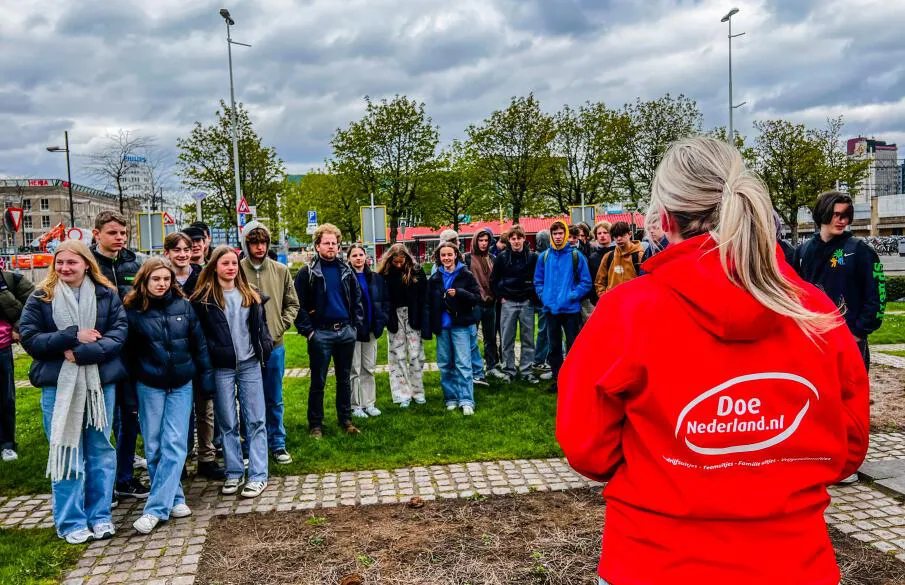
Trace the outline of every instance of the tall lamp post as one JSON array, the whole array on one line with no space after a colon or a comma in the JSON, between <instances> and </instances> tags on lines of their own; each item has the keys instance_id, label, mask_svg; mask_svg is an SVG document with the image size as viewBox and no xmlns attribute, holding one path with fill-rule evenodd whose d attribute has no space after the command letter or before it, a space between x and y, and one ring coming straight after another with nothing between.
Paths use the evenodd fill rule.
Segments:
<instances>
[{"instance_id":1,"label":"tall lamp post","mask_svg":"<svg viewBox=\"0 0 905 585\"><path fill-rule=\"evenodd\" d=\"M728 23L729 29L728 39L729 43L729 129L727 138L730 145L734 145L734 127L733 118L734 110L746 104L746 101L735 105L733 101L732 60L732 38L744 35L745 33L732 34L732 17L739 12L739 8L732 8L720 21L724 23Z\"/></svg>"},{"instance_id":2,"label":"tall lamp post","mask_svg":"<svg viewBox=\"0 0 905 585\"><path fill-rule=\"evenodd\" d=\"M226 25L228 52L230 87L230 95L232 115L232 128L233 150L236 202L237 234L237 243L239 240L239 227L241 223L241 215L238 210L242 197L239 168L238 131L238 120L235 99L233 69L231 52L231 48L233 44L249 47L252 45L233 41L231 37L230 27L236 24L227 9L223 8L218 13L224 18Z\"/></svg>"},{"instance_id":3,"label":"tall lamp post","mask_svg":"<svg viewBox=\"0 0 905 585\"><path fill-rule=\"evenodd\" d=\"M70 152L68 137L68 131L64 131L65 148L61 148L57 146L48 147L45 149L49 152L64 152L66 155L68 189L69 200L70 222L70 227L75 227L75 216L71 173Z\"/></svg>"}]
</instances>

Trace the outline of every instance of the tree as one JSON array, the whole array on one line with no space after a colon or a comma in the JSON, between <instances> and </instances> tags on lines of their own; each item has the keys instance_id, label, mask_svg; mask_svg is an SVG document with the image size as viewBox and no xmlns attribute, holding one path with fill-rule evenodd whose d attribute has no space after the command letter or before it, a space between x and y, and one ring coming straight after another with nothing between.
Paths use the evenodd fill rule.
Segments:
<instances>
[{"instance_id":1,"label":"tree","mask_svg":"<svg viewBox=\"0 0 905 585\"><path fill-rule=\"evenodd\" d=\"M492 212L492 193L487 184L480 181L476 173L476 162L471 152L459 140L454 140L450 147L441 153L438 160L438 168L426 177L424 191L431 204L424 206L426 222L437 227L451 224L457 232L462 216L482 217Z\"/></svg>"},{"instance_id":2,"label":"tree","mask_svg":"<svg viewBox=\"0 0 905 585\"><path fill-rule=\"evenodd\" d=\"M498 203L511 208L513 221L518 222L522 214L533 204L542 205L544 185L549 176L548 170L551 156L550 145L555 135L555 127L553 119L541 111L539 103L532 93L525 97L513 97L509 106L504 110L497 110L479 126L470 125L467 130L469 148L476 154L478 170L494 189Z\"/></svg>"},{"instance_id":3,"label":"tree","mask_svg":"<svg viewBox=\"0 0 905 585\"><path fill-rule=\"evenodd\" d=\"M115 188L119 199L119 209L121 213L125 211L125 198L138 199L142 194L137 192L127 193L129 187L125 180L129 170L142 160L146 161L150 150L155 149L155 142L153 138L135 134L131 131L121 129L115 134L107 134L104 140L105 144L100 150L90 155L85 168L88 175L105 188Z\"/></svg>"},{"instance_id":4,"label":"tree","mask_svg":"<svg viewBox=\"0 0 905 585\"><path fill-rule=\"evenodd\" d=\"M812 208L821 192L834 188L838 182L855 185L862 179L869 163L848 159L842 151L840 138L842 126L842 119L829 120L825 130L809 130L802 124L794 124L785 120L758 121L753 124L759 133L754 146L756 168L769 190L774 207L790 228L793 244L798 242L798 212L803 208Z\"/></svg>"},{"instance_id":5,"label":"tree","mask_svg":"<svg viewBox=\"0 0 905 585\"><path fill-rule=\"evenodd\" d=\"M360 207L363 203L357 185L349 179L339 175L331 174L324 169L317 169L303 176L298 183L284 182L282 201L282 215L287 232L302 240L310 240L310 236L306 235L308 209L317 211L319 223L334 223L342 232L345 241L355 241L359 238L360 220Z\"/></svg>"},{"instance_id":6,"label":"tree","mask_svg":"<svg viewBox=\"0 0 905 585\"><path fill-rule=\"evenodd\" d=\"M558 212L567 213L570 206L583 204L592 205L615 198L614 186L617 175L617 162L623 151L619 138L621 130L628 121L625 113L610 109L605 104L587 102L576 110L567 105L554 117L556 135L552 142L552 148L550 189Z\"/></svg>"},{"instance_id":7,"label":"tree","mask_svg":"<svg viewBox=\"0 0 905 585\"><path fill-rule=\"evenodd\" d=\"M390 234L390 241L395 242L400 219L417 207L425 178L436 167L436 151L439 140L439 132L425 112L425 105L397 94L391 102L384 99L377 103L366 97L366 115L361 119L351 123L346 130L337 129L332 141L333 159L328 165L330 173L342 176L354 185L361 200L366 202L374 193L376 202L387 206Z\"/></svg>"},{"instance_id":8,"label":"tree","mask_svg":"<svg viewBox=\"0 0 905 585\"><path fill-rule=\"evenodd\" d=\"M624 111L630 121L627 125L617 126L618 133L614 137L615 142L622 150L622 155L617 157L617 170L621 187L636 209L647 202L656 169L667 149L672 143L682 138L700 133L703 119L695 101L681 95L674 97L668 94L660 98L643 102L638 98L634 104L625 104Z\"/></svg>"},{"instance_id":9,"label":"tree","mask_svg":"<svg viewBox=\"0 0 905 585\"><path fill-rule=\"evenodd\" d=\"M215 115L218 121L206 127L197 121L188 137L176 140L180 151L177 157L178 172L186 188L208 192L208 197L202 202L204 218L212 218L215 224L226 228L237 224L232 142L232 112L222 99ZM240 183L243 195L250 205L256 205L259 216L269 218L277 225L279 217L276 200L284 177L283 163L273 147L264 147L260 138L255 132L247 112L242 104L238 105Z\"/></svg>"}]
</instances>

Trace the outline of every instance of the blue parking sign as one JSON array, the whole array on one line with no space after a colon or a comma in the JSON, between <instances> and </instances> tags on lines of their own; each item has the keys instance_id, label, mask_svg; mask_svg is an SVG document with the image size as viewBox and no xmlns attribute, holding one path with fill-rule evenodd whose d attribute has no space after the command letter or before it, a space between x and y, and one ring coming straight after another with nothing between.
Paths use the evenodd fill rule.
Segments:
<instances>
[{"instance_id":1,"label":"blue parking sign","mask_svg":"<svg viewBox=\"0 0 905 585\"><path fill-rule=\"evenodd\" d=\"M317 214L316 210L308 210L307 212L308 224L311 225L317 225Z\"/></svg>"}]
</instances>

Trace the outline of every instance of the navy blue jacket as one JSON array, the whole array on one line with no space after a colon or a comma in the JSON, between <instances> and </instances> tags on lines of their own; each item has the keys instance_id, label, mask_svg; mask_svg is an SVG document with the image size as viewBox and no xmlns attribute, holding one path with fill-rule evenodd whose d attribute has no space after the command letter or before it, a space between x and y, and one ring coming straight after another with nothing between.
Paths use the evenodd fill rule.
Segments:
<instances>
[{"instance_id":1,"label":"navy blue jacket","mask_svg":"<svg viewBox=\"0 0 905 585\"><path fill-rule=\"evenodd\" d=\"M447 289L444 285L442 271L438 270L428 279L427 294L427 301L423 309L422 320L422 338L429 339L433 335L439 334L442 330L442 314L445 310L451 315L453 327L462 327L472 325L477 322L473 309L481 300L479 286L474 276L467 268L463 267L455 277L450 288L454 288L456 292L455 296L447 296Z\"/></svg>"},{"instance_id":2,"label":"navy blue jacket","mask_svg":"<svg viewBox=\"0 0 905 585\"><path fill-rule=\"evenodd\" d=\"M321 267L320 257L316 255L314 261L309 265L305 266L298 272L294 284L300 304L300 309L296 317L295 324L299 333L308 338L315 329L328 325L324 317L328 304L326 284ZM359 332L364 330L360 288L351 268L343 262L337 260L340 273L340 278L342 289L341 293L350 318L349 323Z\"/></svg>"},{"instance_id":3,"label":"navy blue jacket","mask_svg":"<svg viewBox=\"0 0 905 585\"><path fill-rule=\"evenodd\" d=\"M519 302L537 299L534 288L534 277L538 255L528 249L526 245L520 253L515 252L510 248L500 253L495 260L491 274L491 289L497 299L504 299Z\"/></svg>"},{"instance_id":4,"label":"navy blue jacket","mask_svg":"<svg viewBox=\"0 0 905 585\"><path fill-rule=\"evenodd\" d=\"M364 305L366 297L363 291L360 295L362 305L363 327L357 331L357 340L363 342L369 341L371 332L376 339L381 337L386 326L390 308L389 292L382 275L371 271L366 265L364 272L370 297L372 318L368 322L368 312Z\"/></svg>"},{"instance_id":5,"label":"navy blue jacket","mask_svg":"<svg viewBox=\"0 0 905 585\"><path fill-rule=\"evenodd\" d=\"M126 314L118 294L107 287L96 285L97 313L95 328L103 335L98 341L85 344L79 342L77 338L78 326L73 326L61 331L55 325L52 312L52 304L41 300L44 295L43 291L36 291L26 302L20 321L21 342L26 351L33 359L29 374L32 385L38 388L56 386L62 364L65 359L64 351L72 350L78 365L98 364L101 383L107 385L127 378L127 373L120 355L127 337L128 326Z\"/></svg>"},{"instance_id":6,"label":"navy blue jacket","mask_svg":"<svg viewBox=\"0 0 905 585\"><path fill-rule=\"evenodd\" d=\"M206 341L212 367L220 369L236 369L238 365L235 349L227 318L223 309L215 303L196 300L191 303L200 323ZM269 298L259 292L262 299L262 303L252 303L249 308L248 324L250 337L255 356L263 367L268 361L273 348L273 341L268 329L263 306Z\"/></svg>"},{"instance_id":7,"label":"navy blue jacket","mask_svg":"<svg viewBox=\"0 0 905 585\"><path fill-rule=\"evenodd\" d=\"M882 265L875 251L862 240L847 232L826 242L817 235L798 247L793 256L793 266L803 279L823 290L840 309L852 334L859 338L864 339L881 326L886 304L885 276Z\"/></svg>"},{"instance_id":8,"label":"navy blue jacket","mask_svg":"<svg viewBox=\"0 0 905 585\"><path fill-rule=\"evenodd\" d=\"M121 301L131 290L136 275L142 264L135 253L127 248L120 249L116 259L110 259L99 252L95 244L91 249L103 275L112 283L117 287Z\"/></svg>"},{"instance_id":9,"label":"navy blue jacket","mask_svg":"<svg viewBox=\"0 0 905 585\"><path fill-rule=\"evenodd\" d=\"M189 301L169 292L160 299L150 299L147 311L141 311L138 307L126 309L129 331L124 353L125 361L132 376L146 386L166 390L182 387L189 382L198 374L202 394L212 396L214 390L212 369L205 339L199 320Z\"/></svg>"}]
</instances>

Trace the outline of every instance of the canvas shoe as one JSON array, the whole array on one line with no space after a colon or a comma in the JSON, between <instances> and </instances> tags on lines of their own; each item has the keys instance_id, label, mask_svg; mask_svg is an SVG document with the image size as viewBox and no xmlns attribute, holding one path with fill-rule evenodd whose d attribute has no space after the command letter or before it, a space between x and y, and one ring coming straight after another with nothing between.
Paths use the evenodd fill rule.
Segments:
<instances>
[{"instance_id":1,"label":"canvas shoe","mask_svg":"<svg viewBox=\"0 0 905 585\"><path fill-rule=\"evenodd\" d=\"M221 493L225 495L231 495L236 494L239 489L244 483L244 478L229 478L225 480L221 489Z\"/></svg>"},{"instance_id":2,"label":"canvas shoe","mask_svg":"<svg viewBox=\"0 0 905 585\"><path fill-rule=\"evenodd\" d=\"M503 379L507 376L503 371L498 368L494 368L488 372L488 374L498 379Z\"/></svg>"},{"instance_id":3,"label":"canvas shoe","mask_svg":"<svg viewBox=\"0 0 905 585\"><path fill-rule=\"evenodd\" d=\"M375 406L370 406L365 408L365 412L371 417L375 417L381 415L381 411Z\"/></svg>"},{"instance_id":4,"label":"canvas shoe","mask_svg":"<svg viewBox=\"0 0 905 585\"><path fill-rule=\"evenodd\" d=\"M551 370L551 366L545 362L543 363L537 364L533 364L532 367L535 371L544 372L550 372Z\"/></svg>"},{"instance_id":5,"label":"canvas shoe","mask_svg":"<svg viewBox=\"0 0 905 585\"><path fill-rule=\"evenodd\" d=\"M149 489L139 480L133 477L129 480L124 482L120 482L116 484L115 492L117 496L124 498L129 498L146 499L149 494Z\"/></svg>"},{"instance_id":6,"label":"canvas shoe","mask_svg":"<svg viewBox=\"0 0 905 585\"><path fill-rule=\"evenodd\" d=\"M361 418L367 418L368 416L364 409L360 408L356 408L351 412L352 417Z\"/></svg>"},{"instance_id":7,"label":"canvas shoe","mask_svg":"<svg viewBox=\"0 0 905 585\"><path fill-rule=\"evenodd\" d=\"M426 398L423 396L415 396L413 399L416 404L422 405L426 403Z\"/></svg>"},{"instance_id":8,"label":"canvas shoe","mask_svg":"<svg viewBox=\"0 0 905 585\"><path fill-rule=\"evenodd\" d=\"M170 518L183 518L191 516L192 512L190 508L184 503L181 503L176 505L171 509L170 514Z\"/></svg>"},{"instance_id":9,"label":"canvas shoe","mask_svg":"<svg viewBox=\"0 0 905 585\"><path fill-rule=\"evenodd\" d=\"M474 414L474 407L470 405L466 405L462 406L462 412L464 416L470 416Z\"/></svg>"},{"instance_id":10,"label":"canvas shoe","mask_svg":"<svg viewBox=\"0 0 905 585\"><path fill-rule=\"evenodd\" d=\"M138 532L146 535L151 533L161 520L157 517L149 514L144 514L133 523L133 528Z\"/></svg>"},{"instance_id":11,"label":"canvas shoe","mask_svg":"<svg viewBox=\"0 0 905 585\"><path fill-rule=\"evenodd\" d=\"M285 448L283 448L274 450L272 454L275 461L279 464L284 465L292 463L292 457Z\"/></svg>"},{"instance_id":12,"label":"canvas shoe","mask_svg":"<svg viewBox=\"0 0 905 585\"><path fill-rule=\"evenodd\" d=\"M241 493L241 497L246 498L252 498L256 497L262 493L267 486L267 481L251 481L246 484Z\"/></svg>"},{"instance_id":13,"label":"canvas shoe","mask_svg":"<svg viewBox=\"0 0 905 585\"><path fill-rule=\"evenodd\" d=\"M96 540L104 540L112 538L115 534L115 528L113 524L109 522L105 522L94 526L93 529L93 538Z\"/></svg>"},{"instance_id":14,"label":"canvas shoe","mask_svg":"<svg viewBox=\"0 0 905 585\"><path fill-rule=\"evenodd\" d=\"M70 544L82 544L87 542L92 539L94 535L92 531L85 528L84 529L80 529L68 534L64 537L65 541Z\"/></svg>"},{"instance_id":15,"label":"canvas shoe","mask_svg":"<svg viewBox=\"0 0 905 585\"><path fill-rule=\"evenodd\" d=\"M539 381L537 377L532 374L527 374L523 376L522 377L522 381L525 383L534 385L539 383Z\"/></svg>"},{"instance_id":16,"label":"canvas shoe","mask_svg":"<svg viewBox=\"0 0 905 585\"><path fill-rule=\"evenodd\" d=\"M399 407L405 409L410 407L411 401L412 400L405 400L399 403Z\"/></svg>"},{"instance_id":17,"label":"canvas shoe","mask_svg":"<svg viewBox=\"0 0 905 585\"><path fill-rule=\"evenodd\" d=\"M0 456L4 462L9 462L17 460L18 456L16 451L12 449L7 448L2 450L2 454Z\"/></svg>"},{"instance_id":18,"label":"canvas shoe","mask_svg":"<svg viewBox=\"0 0 905 585\"><path fill-rule=\"evenodd\" d=\"M489 387L489 383L483 378L474 378L472 383L476 386Z\"/></svg>"}]
</instances>

